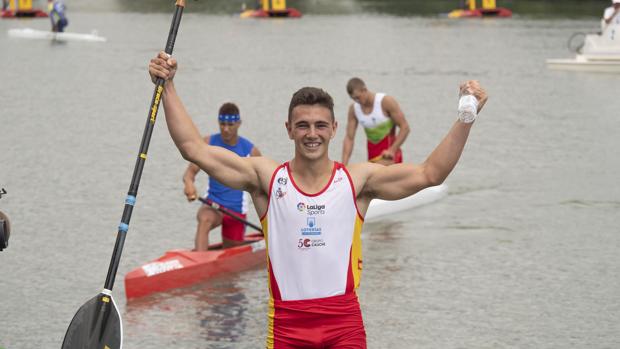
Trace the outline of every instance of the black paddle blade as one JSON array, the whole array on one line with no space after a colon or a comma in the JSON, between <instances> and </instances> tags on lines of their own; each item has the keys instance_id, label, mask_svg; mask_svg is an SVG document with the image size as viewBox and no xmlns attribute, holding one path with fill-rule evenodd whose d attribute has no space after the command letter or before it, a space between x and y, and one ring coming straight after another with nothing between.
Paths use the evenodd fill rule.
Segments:
<instances>
[{"instance_id":1,"label":"black paddle blade","mask_svg":"<svg viewBox=\"0 0 620 349\"><path fill-rule=\"evenodd\" d=\"M62 349L120 349L122 345L122 330L121 317L111 296L101 293L84 304L76 313L67 331L62 345Z\"/></svg>"}]
</instances>

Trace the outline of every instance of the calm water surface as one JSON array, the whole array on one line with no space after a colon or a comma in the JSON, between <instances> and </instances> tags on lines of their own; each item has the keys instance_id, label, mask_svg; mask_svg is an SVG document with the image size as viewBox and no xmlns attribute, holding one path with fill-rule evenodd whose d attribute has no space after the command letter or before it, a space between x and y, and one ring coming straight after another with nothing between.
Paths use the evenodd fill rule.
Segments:
<instances>
[{"instance_id":1,"label":"calm water surface","mask_svg":"<svg viewBox=\"0 0 620 349\"><path fill-rule=\"evenodd\" d=\"M571 57L564 44L573 31L597 31L597 19L568 20L528 19L469 21L378 15L348 16L309 15L298 21L244 21L229 16L198 14L186 11L174 53L181 63L176 86L202 132L215 132L217 107L229 99L240 104L244 121L242 131L266 154L282 162L292 157L292 145L285 134L284 119L291 94L302 85L325 87L335 98L337 118L344 125L349 101L343 86L352 75L364 78L372 90L395 95L413 128L404 147L407 161L421 162L448 130L456 116L457 86L463 79L479 79L492 96L474 128L461 161L447 181L451 194L440 202L364 226L364 273L360 293L370 348L620 348L620 233L617 222L620 211L618 140L620 129L618 90L620 75L573 73L546 70L545 58ZM14 231L9 248L0 253L0 346L10 349L60 346L69 321L80 306L102 289L153 88L146 71L148 59L164 47L171 13L82 13L71 17L70 31L85 32L96 29L110 41L103 44L47 42L9 39L5 31L17 27L47 28L47 21L0 21L2 88L0 92L0 185L9 193L0 199L0 209L11 217ZM122 278L129 270L171 248L192 247L197 205L184 202L181 179L185 164L172 143L161 117L154 134L113 294L124 320L125 348L260 348L265 344L267 288L266 271L259 268L197 286L126 303ZM339 160L343 129L339 129L330 154ZM364 161L365 152L360 134L353 160Z\"/></svg>"}]
</instances>

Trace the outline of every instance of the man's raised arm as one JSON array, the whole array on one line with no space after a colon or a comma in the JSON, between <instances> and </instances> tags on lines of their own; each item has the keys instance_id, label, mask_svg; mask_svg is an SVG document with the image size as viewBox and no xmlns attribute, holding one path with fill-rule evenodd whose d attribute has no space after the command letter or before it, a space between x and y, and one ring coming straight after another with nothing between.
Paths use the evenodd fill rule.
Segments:
<instances>
[{"instance_id":1,"label":"man's raised arm","mask_svg":"<svg viewBox=\"0 0 620 349\"><path fill-rule=\"evenodd\" d=\"M408 164L397 164L389 166L368 166L360 171L361 177L366 179L360 195L364 195L371 199L376 198L391 200L397 200L414 194L424 188L440 184L446 179L457 163L462 153L472 125L472 120L467 121L457 120L441 142L421 165ZM477 81L469 81L461 86L461 95L471 94L476 97L478 104L478 113L482 109L488 97Z\"/></svg>"},{"instance_id":2,"label":"man's raised arm","mask_svg":"<svg viewBox=\"0 0 620 349\"><path fill-rule=\"evenodd\" d=\"M176 91L173 80L177 67L177 63L175 59L169 56L164 52L160 52L157 57L151 59L149 66L149 72L153 81L159 77L165 79L163 99L166 120L170 134L175 144L185 159L194 163L218 181L225 185L235 189L250 191L259 188L259 180L256 171L250 158L243 158L232 152L220 147L210 146L204 142L192 120L188 114Z\"/></svg>"}]
</instances>

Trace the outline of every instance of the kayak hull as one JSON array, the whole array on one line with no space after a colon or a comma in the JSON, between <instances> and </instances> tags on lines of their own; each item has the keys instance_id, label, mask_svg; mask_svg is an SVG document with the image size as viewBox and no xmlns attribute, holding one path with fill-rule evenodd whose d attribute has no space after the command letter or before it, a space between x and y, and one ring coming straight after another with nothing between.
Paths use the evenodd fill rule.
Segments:
<instances>
[{"instance_id":1,"label":"kayak hull","mask_svg":"<svg viewBox=\"0 0 620 349\"><path fill-rule=\"evenodd\" d=\"M448 187L445 183L440 185L427 188L411 196L398 200L390 201L378 199L372 199L365 217L365 222L370 222L387 215L425 205L439 200L448 195Z\"/></svg>"},{"instance_id":2,"label":"kayak hull","mask_svg":"<svg viewBox=\"0 0 620 349\"><path fill-rule=\"evenodd\" d=\"M32 28L15 28L8 30L8 36L14 38L47 40L64 41L76 41L99 42L103 42L107 41L105 37L98 36L96 33L86 34L66 32L54 32L31 29Z\"/></svg>"},{"instance_id":3,"label":"kayak hull","mask_svg":"<svg viewBox=\"0 0 620 349\"><path fill-rule=\"evenodd\" d=\"M41 10L37 9L32 9L28 10L20 10L16 11L6 10L2 10L0 13L0 18L44 18L49 17L47 13Z\"/></svg>"},{"instance_id":4,"label":"kayak hull","mask_svg":"<svg viewBox=\"0 0 620 349\"><path fill-rule=\"evenodd\" d=\"M448 18L483 18L492 17L507 18L512 16L512 11L506 8L499 7L492 9L482 9L482 8L471 10L454 10L448 14Z\"/></svg>"},{"instance_id":5,"label":"kayak hull","mask_svg":"<svg viewBox=\"0 0 620 349\"><path fill-rule=\"evenodd\" d=\"M587 60L576 58L578 59L550 59L546 61L547 65L550 69L558 70L581 71L588 72L611 73L620 73L620 60Z\"/></svg>"},{"instance_id":6,"label":"kayak hull","mask_svg":"<svg viewBox=\"0 0 620 349\"><path fill-rule=\"evenodd\" d=\"M298 10L294 8L287 8L284 10L265 10L261 9L257 10L247 10L241 13L240 16L242 18L298 18L302 17L302 13Z\"/></svg>"},{"instance_id":7,"label":"kayak hull","mask_svg":"<svg viewBox=\"0 0 620 349\"><path fill-rule=\"evenodd\" d=\"M161 257L129 272L125 277L125 291L127 299L142 297L155 293L189 286L202 282L219 275L233 273L249 269L266 263L266 247L262 235L258 234L246 235L246 244L226 249L221 249L221 244L211 246L212 250L200 252L187 250L174 250L168 251Z\"/></svg>"}]
</instances>

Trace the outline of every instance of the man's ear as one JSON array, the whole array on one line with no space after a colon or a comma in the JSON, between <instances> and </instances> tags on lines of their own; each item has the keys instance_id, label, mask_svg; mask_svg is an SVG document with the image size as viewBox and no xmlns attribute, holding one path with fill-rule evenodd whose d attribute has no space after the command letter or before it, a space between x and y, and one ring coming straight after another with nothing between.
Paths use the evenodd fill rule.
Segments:
<instances>
[{"instance_id":1,"label":"man's ear","mask_svg":"<svg viewBox=\"0 0 620 349\"><path fill-rule=\"evenodd\" d=\"M330 139L334 139L335 137L338 126L338 122L334 120L333 125L333 132Z\"/></svg>"},{"instance_id":2,"label":"man's ear","mask_svg":"<svg viewBox=\"0 0 620 349\"><path fill-rule=\"evenodd\" d=\"M292 135L292 131L290 127L290 125L288 121L285 121L285 128L286 128L289 139L293 139Z\"/></svg>"}]
</instances>

